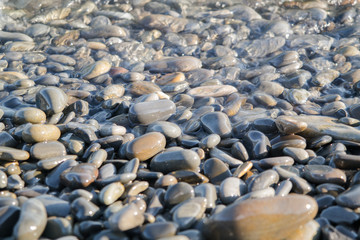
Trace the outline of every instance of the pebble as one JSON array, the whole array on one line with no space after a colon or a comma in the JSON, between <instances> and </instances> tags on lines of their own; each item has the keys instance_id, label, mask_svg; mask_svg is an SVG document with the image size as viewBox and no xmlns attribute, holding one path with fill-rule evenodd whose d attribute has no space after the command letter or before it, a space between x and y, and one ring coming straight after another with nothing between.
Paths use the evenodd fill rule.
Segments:
<instances>
[{"instance_id":1,"label":"pebble","mask_svg":"<svg viewBox=\"0 0 360 240\"><path fill-rule=\"evenodd\" d=\"M50 141L54 141L58 140L61 134L60 130L57 126L49 124L35 124L26 128L22 133L22 137L25 142L30 143L43 142Z\"/></svg>"},{"instance_id":2,"label":"pebble","mask_svg":"<svg viewBox=\"0 0 360 240\"><path fill-rule=\"evenodd\" d=\"M46 210L43 204L39 200L32 198L25 201L21 208L21 211L19 219L14 227L13 236L17 239L38 239L41 235L46 227L47 219L47 215Z\"/></svg>"},{"instance_id":3,"label":"pebble","mask_svg":"<svg viewBox=\"0 0 360 240\"><path fill-rule=\"evenodd\" d=\"M29 159L30 155L27 151L21 150L14 148L2 146L0 146L0 158L1 160L10 161L23 161Z\"/></svg>"},{"instance_id":4,"label":"pebble","mask_svg":"<svg viewBox=\"0 0 360 240\"><path fill-rule=\"evenodd\" d=\"M26 108L22 108L16 111L14 117L14 122L20 125L21 124L28 123L37 124L41 124L45 123L46 119L46 114L41 110L37 108L29 107L24 107Z\"/></svg>"},{"instance_id":5,"label":"pebble","mask_svg":"<svg viewBox=\"0 0 360 240\"><path fill-rule=\"evenodd\" d=\"M231 136L231 130L232 130L230 121L226 114L225 114L221 112L214 112L212 113L208 113L202 116L201 118L201 122L204 129L211 134L218 134L221 138L226 138Z\"/></svg>"},{"instance_id":6,"label":"pebble","mask_svg":"<svg viewBox=\"0 0 360 240\"><path fill-rule=\"evenodd\" d=\"M110 228L114 231L126 231L142 225L145 219L143 215L137 205L133 203L130 204L124 207L110 217L109 222Z\"/></svg>"},{"instance_id":7,"label":"pebble","mask_svg":"<svg viewBox=\"0 0 360 240\"><path fill-rule=\"evenodd\" d=\"M220 212L211 216L208 222L206 223L205 234L209 239L238 239L257 239L266 238L277 239L288 238L296 229L305 224L314 218L318 210L316 202L311 198L307 196L295 195L290 195L283 197L278 197L259 199L251 199L235 203L229 206ZM263 227L264 226L271 226L271 228ZM253 227L258 230L253 231ZM259 222L264 223L259 225ZM280 214L282 217L278 217Z\"/></svg>"},{"instance_id":8,"label":"pebble","mask_svg":"<svg viewBox=\"0 0 360 240\"><path fill-rule=\"evenodd\" d=\"M168 100L156 100L154 101L137 103L131 106L129 110L129 116L130 120L134 123L138 123L142 124L147 125L151 124L157 121L167 120L171 115L175 113L176 107L174 103L172 101Z\"/></svg>"},{"instance_id":9,"label":"pebble","mask_svg":"<svg viewBox=\"0 0 360 240\"><path fill-rule=\"evenodd\" d=\"M208 86L200 86L192 89L187 92L190 95L194 97L221 97L229 95L235 92L237 92L237 90L235 87L228 85L210 85Z\"/></svg>"},{"instance_id":10,"label":"pebble","mask_svg":"<svg viewBox=\"0 0 360 240\"><path fill-rule=\"evenodd\" d=\"M133 140L126 145L126 156L131 159L133 158L137 158L141 161L145 161L154 156L161 151L165 149L166 141L166 139L164 135L158 132L150 132Z\"/></svg>"},{"instance_id":11,"label":"pebble","mask_svg":"<svg viewBox=\"0 0 360 240\"><path fill-rule=\"evenodd\" d=\"M33 158L42 160L43 159L53 158L65 156L66 154L66 150L65 146L61 143L57 141L46 141L48 142L43 142L37 143L32 146L30 150L30 153Z\"/></svg>"},{"instance_id":12,"label":"pebble","mask_svg":"<svg viewBox=\"0 0 360 240\"><path fill-rule=\"evenodd\" d=\"M157 172L161 172L165 174L173 171L182 170L197 170L200 165L200 159L197 153L191 150L187 150L180 150L170 151L164 152L157 155L151 160L150 165L150 169Z\"/></svg>"},{"instance_id":13,"label":"pebble","mask_svg":"<svg viewBox=\"0 0 360 240\"><path fill-rule=\"evenodd\" d=\"M153 61L146 63L145 68L151 72L167 73L176 72L186 72L201 68L202 64L200 60L194 57L188 56L184 56L182 57L170 58L154 61Z\"/></svg>"},{"instance_id":14,"label":"pebble","mask_svg":"<svg viewBox=\"0 0 360 240\"><path fill-rule=\"evenodd\" d=\"M48 115L51 115L62 112L66 106L68 98L64 91L59 88L55 87L45 87L40 90L36 95L36 106L43 111Z\"/></svg>"},{"instance_id":15,"label":"pebble","mask_svg":"<svg viewBox=\"0 0 360 240\"><path fill-rule=\"evenodd\" d=\"M62 172L61 175L61 181L64 185L75 189L78 188L84 188L88 186L94 182L98 176L98 170L95 166L95 165L88 163L81 163Z\"/></svg>"}]
</instances>

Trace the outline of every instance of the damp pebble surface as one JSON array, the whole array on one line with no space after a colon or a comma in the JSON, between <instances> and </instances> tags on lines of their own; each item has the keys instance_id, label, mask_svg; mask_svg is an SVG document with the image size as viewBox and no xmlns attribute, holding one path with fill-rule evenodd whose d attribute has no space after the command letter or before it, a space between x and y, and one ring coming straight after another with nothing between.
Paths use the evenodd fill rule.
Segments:
<instances>
[{"instance_id":1,"label":"damp pebble surface","mask_svg":"<svg viewBox=\"0 0 360 240\"><path fill-rule=\"evenodd\" d=\"M0 239L124 239L214 239L258 240L267 239L331 239L359 239L360 175L360 79L359 2L351 0L277 1L273 0L195 1L128 1L66 0L0 1Z\"/></svg>"}]
</instances>

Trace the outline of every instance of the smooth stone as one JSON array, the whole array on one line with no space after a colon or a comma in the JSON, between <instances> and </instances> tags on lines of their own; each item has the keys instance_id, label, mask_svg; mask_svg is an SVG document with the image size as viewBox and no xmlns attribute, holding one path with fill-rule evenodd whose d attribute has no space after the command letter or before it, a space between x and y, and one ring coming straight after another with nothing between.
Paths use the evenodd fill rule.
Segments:
<instances>
[{"instance_id":1,"label":"smooth stone","mask_svg":"<svg viewBox=\"0 0 360 240\"><path fill-rule=\"evenodd\" d=\"M49 124L35 124L26 128L22 133L22 137L25 142L30 143L42 142L51 141L55 141L59 139L61 134L60 130L57 126Z\"/></svg>"},{"instance_id":2,"label":"smooth stone","mask_svg":"<svg viewBox=\"0 0 360 240\"><path fill-rule=\"evenodd\" d=\"M40 124L45 123L46 119L46 114L41 109L30 107L25 107L16 111L14 117L14 122L20 125L25 123Z\"/></svg>"},{"instance_id":3,"label":"smooth stone","mask_svg":"<svg viewBox=\"0 0 360 240\"><path fill-rule=\"evenodd\" d=\"M314 192L312 185L311 185L303 178L296 176L292 176L290 179L293 185L293 187L292 191L299 194L310 194Z\"/></svg>"},{"instance_id":4,"label":"smooth stone","mask_svg":"<svg viewBox=\"0 0 360 240\"><path fill-rule=\"evenodd\" d=\"M193 171L195 170L178 170L169 173L177 179L177 181L181 181L194 185L198 184L205 183L209 182L209 179L204 175L196 171L198 171L199 170Z\"/></svg>"},{"instance_id":5,"label":"smooth stone","mask_svg":"<svg viewBox=\"0 0 360 240\"><path fill-rule=\"evenodd\" d=\"M126 134L126 128L124 126L112 125L104 125L100 127L99 131L101 136L105 137L107 136L118 135L122 135Z\"/></svg>"},{"instance_id":6,"label":"smooth stone","mask_svg":"<svg viewBox=\"0 0 360 240\"><path fill-rule=\"evenodd\" d=\"M168 119L169 117L175 113L176 108L175 104L171 101L166 99L162 100L158 100L147 102L143 102L137 103L131 106L129 110L129 116L130 120L134 123L138 123L142 124L147 125L151 124L157 121L164 121Z\"/></svg>"},{"instance_id":7,"label":"smooth stone","mask_svg":"<svg viewBox=\"0 0 360 240\"><path fill-rule=\"evenodd\" d=\"M221 137L217 134L211 134L207 136L203 138L202 138L199 144L200 147L206 149L211 149L215 147L220 143L221 139Z\"/></svg>"},{"instance_id":8,"label":"smooth stone","mask_svg":"<svg viewBox=\"0 0 360 240\"><path fill-rule=\"evenodd\" d=\"M168 151L157 155L151 160L150 165L150 170L161 172L165 174L173 171L182 170L197 170L200 164L200 160L199 155L195 152L191 150L187 150L183 149L185 150Z\"/></svg>"},{"instance_id":9,"label":"smooth stone","mask_svg":"<svg viewBox=\"0 0 360 240\"><path fill-rule=\"evenodd\" d=\"M247 161L249 160L249 156L247 151L244 145L240 142L237 142L233 144L231 148L231 153L234 157L239 159L243 161Z\"/></svg>"},{"instance_id":10,"label":"smooth stone","mask_svg":"<svg viewBox=\"0 0 360 240\"><path fill-rule=\"evenodd\" d=\"M124 207L119 211L115 213L109 218L109 222L110 228L114 231L126 231L142 225L145 219L144 216L136 204L132 203Z\"/></svg>"},{"instance_id":11,"label":"smooth stone","mask_svg":"<svg viewBox=\"0 0 360 240\"><path fill-rule=\"evenodd\" d=\"M291 157L285 156L282 156L278 157L274 157L264 158L259 161L259 166L264 169L271 168L278 165L290 165L290 166L294 164L294 159Z\"/></svg>"},{"instance_id":12,"label":"smooth stone","mask_svg":"<svg viewBox=\"0 0 360 240\"><path fill-rule=\"evenodd\" d=\"M100 101L105 101L111 99L121 98L124 94L125 92L125 88L121 85L116 84L112 84L112 85L107 86L99 92L96 96L97 100Z\"/></svg>"},{"instance_id":13,"label":"smooth stone","mask_svg":"<svg viewBox=\"0 0 360 240\"><path fill-rule=\"evenodd\" d=\"M226 164L230 167L238 167L238 166L243 164L243 162L235 158L234 158L229 154L215 147L216 148L211 149L210 152L210 157L219 159L220 160Z\"/></svg>"},{"instance_id":14,"label":"smooth stone","mask_svg":"<svg viewBox=\"0 0 360 240\"><path fill-rule=\"evenodd\" d=\"M206 198L206 207L209 211L209 209L213 209L216 207L216 203L217 197L216 188L213 184L209 183L203 183L201 184L196 186L194 190L195 192L195 196L198 197L202 197Z\"/></svg>"},{"instance_id":15,"label":"smooth stone","mask_svg":"<svg viewBox=\"0 0 360 240\"><path fill-rule=\"evenodd\" d=\"M232 176L230 171L224 162L216 158L210 158L204 162L203 167L204 175L205 175L209 178L211 183L218 185L222 183L221 182L227 178Z\"/></svg>"},{"instance_id":16,"label":"smooth stone","mask_svg":"<svg viewBox=\"0 0 360 240\"><path fill-rule=\"evenodd\" d=\"M329 220L331 223L336 224L352 224L356 221L360 219L359 218L358 214L357 214L350 209L338 206L332 206L327 208L321 212L320 217L323 217Z\"/></svg>"},{"instance_id":17,"label":"smooth stone","mask_svg":"<svg viewBox=\"0 0 360 240\"><path fill-rule=\"evenodd\" d=\"M310 182L318 184L325 183L332 183L341 185L345 184L347 179L344 171L343 171L339 169L324 165L308 165L304 167L303 177L306 179Z\"/></svg>"},{"instance_id":18,"label":"smooth stone","mask_svg":"<svg viewBox=\"0 0 360 240\"><path fill-rule=\"evenodd\" d=\"M306 115L308 116L289 116L290 118L298 121L302 121L307 123L308 127L303 131L299 133L301 135L305 137L317 137L320 135L329 135L334 139L343 140L347 140L356 142L360 142L360 131L353 127L344 124L338 123L336 118L329 117L323 116L312 116Z\"/></svg>"},{"instance_id":19,"label":"smooth stone","mask_svg":"<svg viewBox=\"0 0 360 240\"><path fill-rule=\"evenodd\" d=\"M121 197L125 190L125 187L119 182L114 182L102 188L99 194L99 199L102 204L109 205L113 203L119 199Z\"/></svg>"},{"instance_id":20,"label":"smooth stone","mask_svg":"<svg viewBox=\"0 0 360 240\"><path fill-rule=\"evenodd\" d=\"M336 197L336 203L341 206L347 207L353 209L360 207L360 197L359 199L360 193L360 188L358 185L354 185Z\"/></svg>"},{"instance_id":21,"label":"smooth stone","mask_svg":"<svg viewBox=\"0 0 360 240\"><path fill-rule=\"evenodd\" d=\"M168 175L164 175L157 180L156 181L154 186L156 187L154 188L165 188L167 187L175 184L178 183L177 179L173 175L167 174Z\"/></svg>"},{"instance_id":22,"label":"smooth stone","mask_svg":"<svg viewBox=\"0 0 360 240\"><path fill-rule=\"evenodd\" d=\"M237 92L237 89L234 87L230 85L210 85L206 86L201 86L193 88L186 93L194 97L222 97L227 96L233 93Z\"/></svg>"},{"instance_id":23,"label":"smooth stone","mask_svg":"<svg viewBox=\"0 0 360 240\"><path fill-rule=\"evenodd\" d=\"M0 199L0 207L13 206L18 206L19 204L18 200L17 199L10 196L2 196Z\"/></svg>"},{"instance_id":24,"label":"smooth stone","mask_svg":"<svg viewBox=\"0 0 360 240\"><path fill-rule=\"evenodd\" d=\"M334 205L335 203L335 197L331 195L325 194L324 195L316 196L315 197L316 200L318 204L319 210L323 210L329 207Z\"/></svg>"},{"instance_id":25,"label":"smooth stone","mask_svg":"<svg viewBox=\"0 0 360 240\"><path fill-rule=\"evenodd\" d=\"M334 157L333 156L333 161L336 167L340 168L341 169L352 169L360 167L360 157L357 155L343 154L345 153L339 152L341 153L336 153Z\"/></svg>"},{"instance_id":26,"label":"smooth stone","mask_svg":"<svg viewBox=\"0 0 360 240\"><path fill-rule=\"evenodd\" d=\"M141 98L138 98L136 102L134 103L142 102L146 102L158 100L161 93L161 88L154 83L153 82L143 81L137 81L132 83L127 86L127 90L133 95L137 96L141 96Z\"/></svg>"},{"instance_id":27,"label":"smooth stone","mask_svg":"<svg viewBox=\"0 0 360 240\"><path fill-rule=\"evenodd\" d=\"M101 240L105 239L114 240L129 240L128 236L125 233L121 232L115 232L109 229L105 229L107 230L103 230L98 233L94 235L94 240ZM66 240L68 239L63 239ZM72 240L71 238L70 240Z\"/></svg>"},{"instance_id":28,"label":"smooth stone","mask_svg":"<svg viewBox=\"0 0 360 240\"><path fill-rule=\"evenodd\" d=\"M36 106L43 111L48 115L52 115L63 111L67 104L68 98L64 91L59 88L55 87L45 87L40 90L36 95Z\"/></svg>"},{"instance_id":29,"label":"smooth stone","mask_svg":"<svg viewBox=\"0 0 360 240\"><path fill-rule=\"evenodd\" d=\"M283 197L276 197L260 199L251 199L235 203L227 207L222 211L214 215L205 223L204 234L209 239L287 239L292 233L315 217L318 209L316 201L311 197L299 195L290 195Z\"/></svg>"},{"instance_id":30,"label":"smooth stone","mask_svg":"<svg viewBox=\"0 0 360 240\"><path fill-rule=\"evenodd\" d=\"M23 161L29 159L30 155L27 151L21 150L14 148L2 146L0 146L0 160L11 161Z\"/></svg>"},{"instance_id":31,"label":"smooth stone","mask_svg":"<svg viewBox=\"0 0 360 240\"><path fill-rule=\"evenodd\" d=\"M181 229L182 230L190 228L195 222L201 218L204 213L206 209L206 198L200 197L196 197L191 199L190 199L174 207L171 211L172 212L173 212L172 218L174 222L178 224L180 230Z\"/></svg>"},{"instance_id":32,"label":"smooth stone","mask_svg":"<svg viewBox=\"0 0 360 240\"><path fill-rule=\"evenodd\" d=\"M271 145L271 149L272 153L276 154L276 153L280 154L286 146L287 147L293 147L298 148L305 149L306 145L306 141L303 137L296 135L287 135L281 136L281 135L275 138L274 138L270 141Z\"/></svg>"},{"instance_id":33,"label":"smooth stone","mask_svg":"<svg viewBox=\"0 0 360 240\"><path fill-rule=\"evenodd\" d=\"M228 177L230 178L227 178L223 181L222 182L220 186L220 198L222 203L226 205L233 203L236 199L243 195L247 193L247 186L244 181L238 178L232 177Z\"/></svg>"},{"instance_id":34,"label":"smooth stone","mask_svg":"<svg viewBox=\"0 0 360 240\"><path fill-rule=\"evenodd\" d=\"M41 169L48 170L50 170L56 167L63 162L70 159L74 160L78 157L75 155L64 155L66 156L62 156L56 157L43 159L37 162L37 166Z\"/></svg>"},{"instance_id":35,"label":"smooth stone","mask_svg":"<svg viewBox=\"0 0 360 240\"><path fill-rule=\"evenodd\" d=\"M94 182L98 176L98 170L95 165L88 163L81 163L77 165L66 170L61 173L61 181L64 185L74 189L79 188L84 188L88 186Z\"/></svg>"},{"instance_id":36,"label":"smooth stone","mask_svg":"<svg viewBox=\"0 0 360 240\"><path fill-rule=\"evenodd\" d=\"M109 71L111 67L111 63L108 63L110 62L104 60L100 60L90 65L86 66L82 69L81 70L80 74L83 79L89 80L97 77L108 72L110 72Z\"/></svg>"},{"instance_id":37,"label":"smooth stone","mask_svg":"<svg viewBox=\"0 0 360 240\"><path fill-rule=\"evenodd\" d=\"M65 146L61 143L57 141L46 141L48 142L43 142L37 143L32 146L30 150L30 153L33 158L42 160L43 159L58 157L65 156L66 154L66 150Z\"/></svg>"},{"instance_id":38,"label":"smooth stone","mask_svg":"<svg viewBox=\"0 0 360 240\"><path fill-rule=\"evenodd\" d=\"M283 196L281 197L288 195L292 189L292 184L290 180L285 180L281 182L280 182L277 187L275 192L275 196Z\"/></svg>"},{"instance_id":39,"label":"smooth stone","mask_svg":"<svg viewBox=\"0 0 360 240\"><path fill-rule=\"evenodd\" d=\"M208 113L201 117L201 123L205 130L211 134L218 134L221 138L226 138L231 136L231 130L232 130L230 121L226 114L225 114L221 112L211 112L213 113Z\"/></svg>"},{"instance_id":40,"label":"smooth stone","mask_svg":"<svg viewBox=\"0 0 360 240\"><path fill-rule=\"evenodd\" d=\"M173 139L178 137L182 134L181 129L177 124L171 122L163 121L158 121L153 123L148 126L146 132L159 132L161 133L167 138Z\"/></svg>"},{"instance_id":41,"label":"smooth stone","mask_svg":"<svg viewBox=\"0 0 360 240\"><path fill-rule=\"evenodd\" d=\"M175 236L178 229L178 225L176 223L172 222L155 222L153 223L149 223L145 225L141 234L144 239L148 240L157 239L165 237Z\"/></svg>"},{"instance_id":42,"label":"smooth stone","mask_svg":"<svg viewBox=\"0 0 360 240\"><path fill-rule=\"evenodd\" d=\"M13 228L18 220L21 212L20 208L15 206L6 206L0 208L0 237L3 238L11 236L13 229Z\"/></svg>"},{"instance_id":43,"label":"smooth stone","mask_svg":"<svg viewBox=\"0 0 360 240\"><path fill-rule=\"evenodd\" d=\"M261 190L265 189L269 187L274 184L278 183L279 179L279 176L276 171L272 170L267 170L254 177L250 183L248 184L248 188L249 192Z\"/></svg>"},{"instance_id":44,"label":"smooth stone","mask_svg":"<svg viewBox=\"0 0 360 240\"><path fill-rule=\"evenodd\" d=\"M6 188L8 180L6 173L4 171L0 171L0 189Z\"/></svg>"},{"instance_id":45,"label":"smooth stone","mask_svg":"<svg viewBox=\"0 0 360 240\"><path fill-rule=\"evenodd\" d=\"M150 132L152 133L148 133L136 138L127 144L126 149L126 155L128 159L137 158L141 161L144 161L149 159L154 156L161 151L164 150L166 143L166 139L164 135L160 133L156 132Z\"/></svg>"},{"instance_id":46,"label":"smooth stone","mask_svg":"<svg viewBox=\"0 0 360 240\"><path fill-rule=\"evenodd\" d=\"M77 220L80 221L90 220L98 218L101 213L100 208L96 205L90 201L83 197L77 197L71 204L72 215L74 215Z\"/></svg>"},{"instance_id":47,"label":"smooth stone","mask_svg":"<svg viewBox=\"0 0 360 240\"><path fill-rule=\"evenodd\" d=\"M242 177L247 174L249 174L251 169L252 169L253 165L253 163L249 161L244 163L243 164L238 166L233 173L233 177L241 178Z\"/></svg>"},{"instance_id":48,"label":"smooth stone","mask_svg":"<svg viewBox=\"0 0 360 240\"><path fill-rule=\"evenodd\" d=\"M290 147L287 147L283 148L283 153L291 157L295 160L295 162L302 164L306 164L309 160L309 155L307 151L303 149L299 148Z\"/></svg>"},{"instance_id":49,"label":"smooth stone","mask_svg":"<svg viewBox=\"0 0 360 240\"><path fill-rule=\"evenodd\" d=\"M43 204L38 200L34 198L27 200L22 206L20 216L18 221L14 227L14 231L13 233L15 238L20 240L24 239L38 239L41 235L46 227L47 219L47 215L46 210Z\"/></svg>"},{"instance_id":50,"label":"smooth stone","mask_svg":"<svg viewBox=\"0 0 360 240\"><path fill-rule=\"evenodd\" d=\"M37 201L38 200L43 204L46 210L47 214L47 216L65 217L68 216L70 213L70 206L69 202L66 201L51 195L44 195L46 194L36 197Z\"/></svg>"},{"instance_id":51,"label":"smooth stone","mask_svg":"<svg viewBox=\"0 0 360 240\"><path fill-rule=\"evenodd\" d=\"M179 183L169 186L164 196L164 200L167 206L173 206L186 200L194 197L195 196L193 187L189 184L184 182L179 182Z\"/></svg>"},{"instance_id":52,"label":"smooth stone","mask_svg":"<svg viewBox=\"0 0 360 240\"><path fill-rule=\"evenodd\" d=\"M247 132L245 136L244 135L243 143L246 147L248 152L252 158L257 159L265 158L267 156L271 146L268 137L261 132L259 131L252 130L248 132Z\"/></svg>"}]
</instances>

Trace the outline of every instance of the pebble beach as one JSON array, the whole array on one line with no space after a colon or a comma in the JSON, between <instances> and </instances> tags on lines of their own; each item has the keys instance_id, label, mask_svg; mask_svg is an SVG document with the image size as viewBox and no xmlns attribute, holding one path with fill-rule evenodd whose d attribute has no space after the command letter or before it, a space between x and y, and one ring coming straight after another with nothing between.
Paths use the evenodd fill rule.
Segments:
<instances>
[{"instance_id":1,"label":"pebble beach","mask_svg":"<svg viewBox=\"0 0 360 240\"><path fill-rule=\"evenodd\" d=\"M0 0L0 239L13 240L57 239L62 240L338 240L360 239L360 4L355 0L262 0Z\"/></svg>"}]
</instances>

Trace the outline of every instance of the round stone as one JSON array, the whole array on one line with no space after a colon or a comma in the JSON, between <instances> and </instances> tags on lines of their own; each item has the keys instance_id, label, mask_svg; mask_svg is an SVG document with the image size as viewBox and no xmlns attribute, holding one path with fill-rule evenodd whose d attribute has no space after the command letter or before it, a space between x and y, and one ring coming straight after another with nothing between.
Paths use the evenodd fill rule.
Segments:
<instances>
[{"instance_id":1,"label":"round stone","mask_svg":"<svg viewBox=\"0 0 360 240\"><path fill-rule=\"evenodd\" d=\"M27 151L21 150L15 148L0 146L0 160L11 161L23 161L29 159L30 155Z\"/></svg>"},{"instance_id":2,"label":"round stone","mask_svg":"<svg viewBox=\"0 0 360 240\"><path fill-rule=\"evenodd\" d=\"M22 132L22 137L25 142L30 143L41 142L50 141L54 141L58 140L61 134L60 130L57 126L49 124L36 124L28 127Z\"/></svg>"},{"instance_id":3,"label":"round stone","mask_svg":"<svg viewBox=\"0 0 360 240\"><path fill-rule=\"evenodd\" d=\"M16 111L14 117L14 122L18 124L30 123L35 124L41 124L45 122L46 120L46 114L41 109L30 107L24 107L26 108L22 108Z\"/></svg>"},{"instance_id":4,"label":"round stone","mask_svg":"<svg viewBox=\"0 0 360 240\"><path fill-rule=\"evenodd\" d=\"M43 159L59 157L67 155L66 154L66 150L65 146L61 143L57 141L48 141L46 142L42 142L34 144L31 148L30 151L31 156L36 159Z\"/></svg>"},{"instance_id":5,"label":"round stone","mask_svg":"<svg viewBox=\"0 0 360 240\"><path fill-rule=\"evenodd\" d=\"M332 183L342 185L346 183L346 177L345 172L339 169L324 165L308 165L306 166L305 166L303 175L305 179L306 179L310 182L319 184L324 183Z\"/></svg>"},{"instance_id":6,"label":"round stone","mask_svg":"<svg viewBox=\"0 0 360 240\"><path fill-rule=\"evenodd\" d=\"M118 199L119 199L124 192L125 191L125 187L119 182L115 182L106 186L102 189L101 190L99 194L99 198L100 202L106 205L109 205L113 203Z\"/></svg>"},{"instance_id":7,"label":"round stone","mask_svg":"<svg viewBox=\"0 0 360 240\"><path fill-rule=\"evenodd\" d=\"M136 138L127 144L126 151L126 156L130 159L134 158L138 158L140 161L144 161L149 159L161 151L164 150L166 143L166 139L164 135L160 133L156 132L151 132Z\"/></svg>"},{"instance_id":8,"label":"round stone","mask_svg":"<svg viewBox=\"0 0 360 240\"><path fill-rule=\"evenodd\" d=\"M109 222L110 228L114 231L126 231L142 225L145 219L143 214L141 212L136 204L132 203L124 207L119 211L115 213L109 218Z\"/></svg>"},{"instance_id":9,"label":"round stone","mask_svg":"<svg viewBox=\"0 0 360 240\"><path fill-rule=\"evenodd\" d=\"M169 206L173 206L186 200L194 197L194 191L193 187L189 184L184 182L180 182L178 183L170 186L166 192L164 198L165 203Z\"/></svg>"},{"instance_id":10,"label":"round stone","mask_svg":"<svg viewBox=\"0 0 360 240\"><path fill-rule=\"evenodd\" d=\"M171 122L163 121L158 121L151 124L147 127L147 132L159 132L163 134L166 138L176 138L180 136L181 134L181 128L176 124Z\"/></svg>"},{"instance_id":11,"label":"round stone","mask_svg":"<svg viewBox=\"0 0 360 240\"><path fill-rule=\"evenodd\" d=\"M103 60L99 60L101 61L98 61L81 69L81 74L80 72L81 77L87 80L92 79L108 72L110 72L109 71L111 67L111 63L108 63L110 62Z\"/></svg>"}]
</instances>

